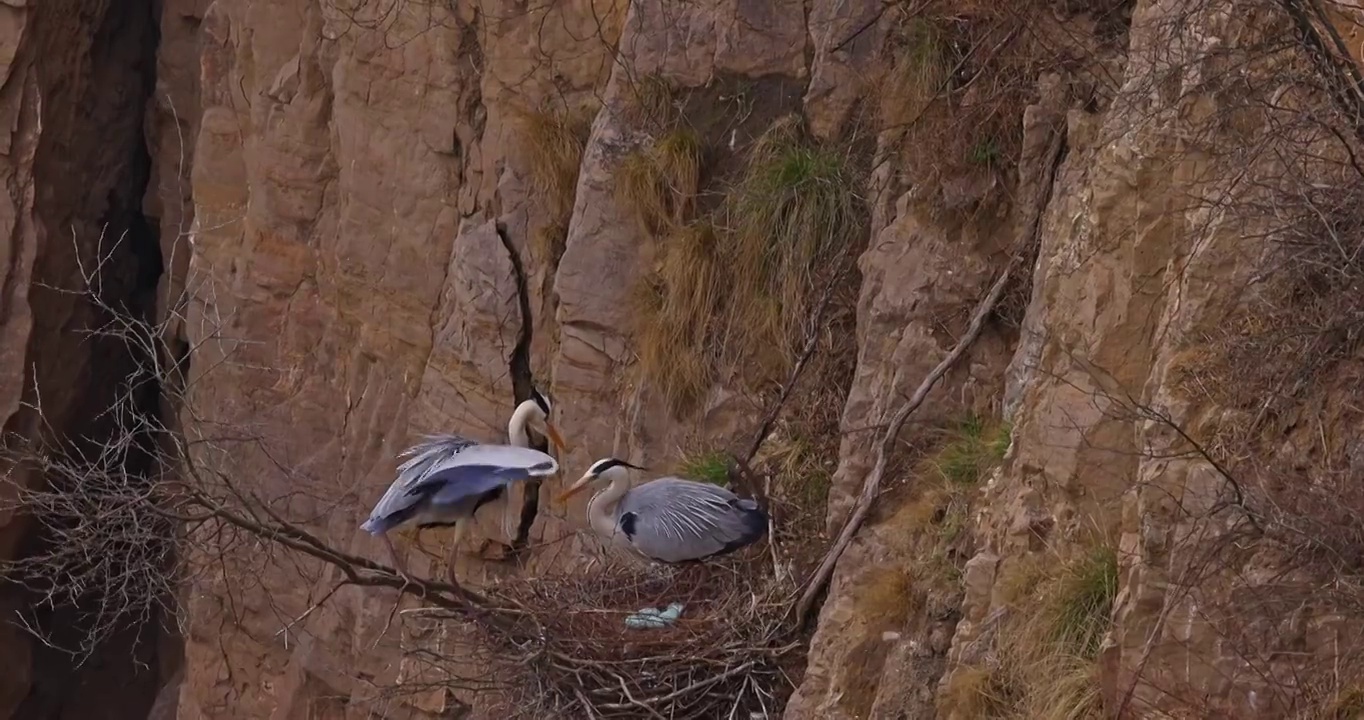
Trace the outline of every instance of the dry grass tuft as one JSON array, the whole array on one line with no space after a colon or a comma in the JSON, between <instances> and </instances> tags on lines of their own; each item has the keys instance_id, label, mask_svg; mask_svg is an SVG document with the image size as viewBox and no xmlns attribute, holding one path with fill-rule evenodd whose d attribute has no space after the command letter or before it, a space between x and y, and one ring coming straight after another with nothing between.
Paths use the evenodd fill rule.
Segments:
<instances>
[{"instance_id":1,"label":"dry grass tuft","mask_svg":"<svg viewBox=\"0 0 1364 720\"><path fill-rule=\"evenodd\" d=\"M1096 661L1100 644L1110 627L1112 606L1119 585L1116 550L1106 543L1097 545L1063 563L1051 558L1038 558L1012 568L1013 578L1001 578L1010 606L992 629L993 648L983 665L964 669L950 683L943 702L979 717L1054 720L1084 720L1103 716Z\"/></svg>"},{"instance_id":2,"label":"dry grass tuft","mask_svg":"<svg viewBox=\"0 0 1364 720\"><path fill-rule=\"evenodd\" d=\"M617 201L632 209L655 248L654 269L641 278L636 307L636 341L642 373L661 388L675 414L693 409L722 367L758 371L761 379L785 378L813 307L812 293L820 281L840 271L861 236L861 206L848 156L811 143L794 117L777 123L755 143L746 168L713 215L692 219L700 186L702 150L692 130L676 127L622 161L616 179Z\"/></svg>"},{"instance_id":3,"label":"dry grass tuft","mask_svg":"<svg viewBox=\"0 0 1364 720\"><path fill-rule=\"evenodd\" d=\"M827 445L823 448L811 438L819 435L805 424L786 423L770 436L755 459L773 478L773 502L779 507L784 531L803 538L822 531L824 510L831 485L834 454L827 454Z\"/></svg>"},{"instance_id":4,"label":"dry grass tuft","mask_svg":"<svg viewBox=\"0 0 1364 720\"><path fill-rule=\"evenodd\" d=\"M715 367L708 345L711 323L721 301L723 263L714 229L704 222L678 228L661 242L656 270L643 276L635 291L633 330L641 367L663 392L674 412L683 413L692 409L705 395L715 378Z\"/></svg>"},{"instance_id":5,"label":"dry grass tuft","mask_svg":"<svg viewBox=\"0 0 1364 720\"><path fill-rule=\"evenodd\" d=\"M676 92L672 83L666 78L658 74L649 74L638 79L629 89L624 106L624 115L629 122L637 126L658 128L671 126L676 118L677 110L674 103Z\"/></svg>"},{"instance_id":6,"label":"dry grass tuft","mask_svg":"<svg viewBox=\"0 0 1364 720\"><path fill-rule=\"evenodd\" d=\"M588 716L601 718L672 717L743 717L780 707L793 688L788 673L803 660L800 643L787 636L783 620L793 589L736 561L713 568L705 579L692 568L667 578L630 569L604 569L593 573L506 580L485 590L490 605L479 626L483 644L499 667L497 673L517 707L540 717ZM624 618L646 607L662 608L674 602L686 604L679 620L665 628L628 628Z\"/></svg>"},{"instance_id":7,"label":"dry grass tuft","mask_svg":"<svg viewBox=\"0 0 1364 720\"><path fill-rule=\"evenodd\" d=\"M651 144L632 153L623 160L616 176L616 192L619 203L633 209L645 233L653 237L675 231L683 225L687 213L693 205L700 181L701 145L693 131L678 127L664 134Z\"/></svg>"},{"instance_id":8,"label":"dry grass tuft","mask_svg":"<svg viewBox=\"0 0 1364 720\"><path fill-rule=\"evenodd\" d=\"M909 528L935 528L939 545L938 556L943 557L969 526L973 495L979 484L1003 459L1010 444L1010 425L997 420L987 420L972 414L967 414L946 428L935 450L917 461L915 486L916 496L897 510L895 524Z\"/></svg>"},{"instance_id":9,"label":"dry grass tuft","mask_svg":"<svg viewBox=\"0 0 1364 720\"><path fill-rule=\"evenodd\" d=\"M590 107L567 109L546 106L533 110L514 109L513 115L521 127L530 170L532 187L539 201L545 203L551 220L535 236L536 256L556 262L561 255L575 198L577 178L595 110Z\"/></svg>"},{"instance_id":10,"label":"dry grass tuft","mask_svg":"<svg viewBox=\"0 0 1364 720\"><path fill-rule=\"evenodd\" d=\"M531 164L532 178L535 191L550 203L556 215L571 211L578 171L585 145L591 129L592 113L588 111L541 110L522 114Z\"/></svg>"},{"instance_id":11,"label":"dry grass tuft","mask_svg":"<svg viewBox=\"0 0 1364 720\"><path fill-rule=\"evenodd\" d=\"M965 717L978 718L992 718L1007 710L1008 704L1008 689L999 685L997 675L989 671L973 667L967 667L955 672L942 692L942 698Z\"/></svg>"}]
</instances>

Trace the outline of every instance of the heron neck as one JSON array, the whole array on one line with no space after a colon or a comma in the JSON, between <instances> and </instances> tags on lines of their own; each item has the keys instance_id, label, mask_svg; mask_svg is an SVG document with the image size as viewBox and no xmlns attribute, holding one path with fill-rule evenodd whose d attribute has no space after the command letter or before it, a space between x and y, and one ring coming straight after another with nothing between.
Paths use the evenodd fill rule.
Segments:
<instances>
[{"instance_id":1,"label":"heron neck","mask_svg":"<svg viewBox=\"0 0 1364 720\"><path fill-rule=\"evenodd\" d=\"M519 405L512 415L508 425L509 440L512 445L529 448L531 444L527 431L527 426L530 420L530 415L537 409L533 400L527 400Z\"/></svg>"},{"instance_id":2,"label":"heron neck","mask_svg":"<svg viewBox=\"0 0 1364 720\"><path fill-rule=\"evenodd\" d=\"M607 487L595 494L589 502L588 510L589 520L595 531L609 537L615 533L617 520L616 513L618 504L628 490L628 479L622 476L614 477Z\"/></svg>"}]
</instances>

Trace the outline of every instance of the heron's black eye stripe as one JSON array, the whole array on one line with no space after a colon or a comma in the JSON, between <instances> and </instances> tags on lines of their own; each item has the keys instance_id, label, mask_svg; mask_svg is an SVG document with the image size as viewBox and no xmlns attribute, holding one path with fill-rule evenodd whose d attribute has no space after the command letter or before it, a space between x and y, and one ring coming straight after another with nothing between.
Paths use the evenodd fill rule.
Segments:
<instances>
[{"instance_id":1,"label":"heron's black eye stripe","mask_svg":"<svg viewBox=\"0 0 1364 720\"><path fill-rule=\"evenodd\" d=\"M599 461L590 468L589 472L593 475L598 475L614 467L625 467L640 470L644 470L644 468L616 458L610 458Z\"/></svg>"},{"instance_id":2,"label":"heron's black eye stripe","mask_svg":"<svg viewBox=\"0 0 1364 720\"><path fill-rule=\"evenodd\" d=\"M548 415L550 411L550 406L548 400L536 389L532 388L531 398L532 398L540 409Z\"/></svg>"}]
</instances>

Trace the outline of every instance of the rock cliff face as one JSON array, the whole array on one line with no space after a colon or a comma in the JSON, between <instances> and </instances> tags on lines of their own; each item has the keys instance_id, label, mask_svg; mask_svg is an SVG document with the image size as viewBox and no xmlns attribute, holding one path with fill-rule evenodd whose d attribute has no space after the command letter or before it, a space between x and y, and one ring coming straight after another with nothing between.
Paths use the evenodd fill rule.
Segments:
<instances>
[{"instance_id":1,"label":"rock cliff face","mask_svg":"<svg viewBox=\"0 0 1364 720\"><path fill-rule=\"evenodd\" d=\"M896 442L875 508L838 563L810 639L809 664L784 709L785 718L1078 717L1102 704L1109 714L1273 717L1358 700L1358 679L1319 672L1349 650L1352 564L1329 559L1352 552L1351 465L1357 309L1322 299L1355 292L1352 142L1346 106L1362 93L1341 64L1312 64L1312 37L1337 61L1357 32L1348 9L1333 13L1334 37L1306 4L1160 2L889 4L878 0L461 2L265 0L0 3L0 112L4 112L0 412L15 435L112 433L97 417L145 358L77 334L101 321L95 309L48 286L71 287L103 238L127 236L111 256L112 300L158 320L191 360L187 407L151 407L252 436L229 449L234 478L338 550L386 561L383 545L357 528L393 476L395 455L422 433L453 431L501 442L511 410L533 384L550 395L571 449L561 460L567 476L608 455L667 469L698 448L742 449L774 395L771 385L728 370L706 378L692 412L666 410L667 389L640 371L637 282L662 260L620 186L629 157L659 139L646 110L681 114L709 148L702 186L732 179L760 134L796 113L814 138L855 158L870 226L848 250L859 257L845 321L831 320L820 352L855 357L855 369L829 386L841 428L819 441L836 448L818 546L838 535L877 460L879 429L966 332L972 311L1014 256L1023 266L965 354L942 378ZM184 590L184 639L160 631L162 617L130 630L96 663L78 668L5 623L1 637L0 717L451 717L484 699L452 688L392 695L416 671L399 658L394 593L343 586L337 570L255 544L217 559ZM592 556L579 504L551 505L558 478L488 505L455 560L462 581L574 568ZM31 521L0 514L0 558L24 558L51 542ZM444 574L448 531L397 541L414 573ZM1307 519L1339 497L1336 541ZM7 589L0 608L17 618L33 599ZM74 622L53 611L35 618L49 629ZM44 418L24 407L41 389ZM947 87L952 113L933 109Z\"/></svg>"}]
</instances>

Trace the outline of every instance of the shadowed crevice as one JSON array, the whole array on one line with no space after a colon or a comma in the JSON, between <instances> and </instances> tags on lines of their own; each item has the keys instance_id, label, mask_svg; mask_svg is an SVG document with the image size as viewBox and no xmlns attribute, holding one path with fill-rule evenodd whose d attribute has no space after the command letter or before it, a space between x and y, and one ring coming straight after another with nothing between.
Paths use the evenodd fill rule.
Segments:
<instances>
[{"instance_id":1,"label":"shadowed crevice","mask_svg":"<svg viewBox=\"0 0 1364 720\"><path fill-rule=\"evenodd\" d=\"M530 282L521 257L508 235L506 226L499 221L496 225L496 232L507 252L511 263L517 292L520 326L517 340L508 359L514 395L513 407L529 399L533 385L533 374L530 361L530 353L533 337L533 322L530 294ZM527 480L517 528L511 547L513 555L527 547L530 532L539 510L538 504L541 481L535 478ZM549 453L548 440L532 430L529 434L533 448Z\"/></svg>"},{"instance_id":2,"label":"shadowed crevice","mask_svg":"<svg viewBox=\"0 0 1364 720\"><path fill-rule=\"evenodd\" d=\"M161 379L145 344L116 336L89 336L88 330L109 325L120 315L135 325L154 327L157 322L156 291L166 269L161 247L159 218L144 215L143 204L154 171L144 123L156 82L161 6L159 0L53 0L34 5L28 44L40 94L42 132L33 158L34 219L48 237L35 260L30 291L33 320L27 351L31 385L62 390L42 397L42 438L71 453L70 463L111 447L120 448L107 456L121 477L150 486L158 470L154 428L166 426ZM23 621L49 642L30 639L27 669L6 668L7 673L29 676L28 686L11 717L38 720L147 718L162 689L183 663L172 598L164 597L160 578L123 582L124 573L150 562L169 575L175 565L173 524L168 521L139 536L114 536L102 550L111 584L73 587L58 602L36 603L37 586L3 588L23 604L9 621ZM61 541L61 529L78 519L45 515L29 525L16 550L17 559L49 557ZM36 437L32 412L15 415L7 429ZM138 593L155 593L154 601L125 613L118 609ZM69 478L45 478L54 492L75 492ZM83 288L79 262L91 276ZM88 291L99 297L96 304L78 294Z\"/></svg>"}]
</instances>

